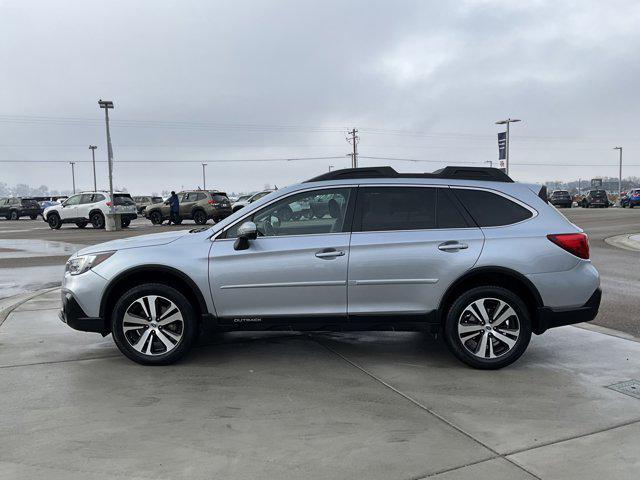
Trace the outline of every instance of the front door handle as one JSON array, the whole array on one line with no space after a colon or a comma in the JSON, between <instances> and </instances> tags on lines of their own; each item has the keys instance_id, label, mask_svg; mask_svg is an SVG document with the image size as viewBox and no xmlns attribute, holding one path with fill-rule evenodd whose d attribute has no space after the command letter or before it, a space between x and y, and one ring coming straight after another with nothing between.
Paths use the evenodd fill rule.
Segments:
<instances>
[{"instance_id":1,"label":"front door handle","mask_svg":"<svg viewBox=\"0 0 640 480\"><path fill-rule=\"evenodd\" d=\"M461 243L456 241L447 241L449 242L445 242L438 245L438 249L442 251L456 251L469 248L467 247L469 246L465 243Z\"/></svg>"},{"instance_id":2,"label":"front door handle","mask_svg":"<svg viewBox=\"0 0 640 480\"><path fill-rule=\"evenodd\" d=\"M315 256L318 258L333 258L346 255L344 251L340 251L333 249L323 249L323 250L316 252Z\"/></svg>"}]
</instances>

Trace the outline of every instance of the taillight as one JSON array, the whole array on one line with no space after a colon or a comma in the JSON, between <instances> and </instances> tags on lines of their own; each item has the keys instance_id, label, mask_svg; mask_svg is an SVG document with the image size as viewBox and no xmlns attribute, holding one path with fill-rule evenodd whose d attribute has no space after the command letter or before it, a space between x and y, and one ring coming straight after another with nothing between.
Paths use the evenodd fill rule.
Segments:
<instances>
[{"instance_id":1,"label":"taillight","mask_svg":"<svg viewBox=\"0 0 640 480\"><path fill-rule=\"evenodd\" d=\"M109 207L113 206L113 202L109 201L107 203L106 201L106 206L110 206Z\"/></svg>"},{"instance_id":2,"label":"taillight","mask_svg":"<svg viewBox=\"0 0 640 480\"><path fill-rule=\"evenodd\" d=\"M570 253L582 259L589 259L590 255L589 250L588 236L583 233L572 233L570 234L556 234L546 235L549 240Z\"/></svg>"},{"instance_id":3,"label":"taillight","mask_svg":"<svg viewBox=\"0 0 640 480\"><path fill-rule=\"evenodd\" d=\"M209 199L208 204L213 205L215 205L217 202L214 200L210 200Z\"/></svg>"}]
</instances>

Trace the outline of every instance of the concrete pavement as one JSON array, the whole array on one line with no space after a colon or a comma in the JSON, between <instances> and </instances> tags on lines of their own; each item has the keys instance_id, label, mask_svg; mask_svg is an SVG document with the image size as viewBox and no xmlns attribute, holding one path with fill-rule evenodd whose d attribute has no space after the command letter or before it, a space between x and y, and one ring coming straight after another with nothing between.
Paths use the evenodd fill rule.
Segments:
<instances>
[{"instance_id":1,"label":"concrete pavement","mask_svg":"<svg viewBox=\"0 0 640 480\"><path fill-rule=\"evenodd\" d=\"M475 371L457 362L438 340L416 333L361 333L341 334L237 333L220 335L199 346L185 361L170 367L142 367L121 356L109 337L72 331L57 319L58 290L26 302L10 314L0 330L0 477L64 479L150 478L405 479L520 479L635 479L640 468L640 400L606 387L639 377L640 343L574 327L556 329L534 338L527 352L514 366L495 372Z\"/></svg>"}]
</instances>

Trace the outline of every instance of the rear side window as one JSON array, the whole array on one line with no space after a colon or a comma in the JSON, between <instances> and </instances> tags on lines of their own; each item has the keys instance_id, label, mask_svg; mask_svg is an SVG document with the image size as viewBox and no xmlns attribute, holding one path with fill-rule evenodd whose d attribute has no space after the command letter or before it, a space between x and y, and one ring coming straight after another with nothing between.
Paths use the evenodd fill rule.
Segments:
<instances>
[{"instance_id":1,"label":"rear side window","mask_svg":"<svg viewBox=\"0 0 640 480\"><path fill-rule=\"evenodd\" d=\"M129 194L114 194L114 204L117 205L135 205L135 203Z\"/></svg>"},{"instance_id":2,"label":"rear side window","mask_svg":"<svg viewBox=\"0 0 640 480\"><path fill-rule=\"evenodd\" d=\"M471 222L467 221L464 215L459 209L455 198L448 188L438 188L437 215L437 227L441 229L464 228L471 226Z\"/></svg>"},{"instance_id":3,"label":"rear side window","mask_svg":"<svg viewBox=\"0 0 640 480\"><path fill-rule=\"evenodd\" d=\"M412 187L360 187L358 195L358 215L357 220L358 224L356 230L367 231L411 230L422 229L436 229L436 188Z\"/></svg>"},{"instance_id":4,"label":"rear side window","mask_svg":"<svg viewBox=\"0 0 640 480\"><path fill-rule=\"evenodd\" d=\"M518 204L500 195L486 191L469 189L454 189L455 194L459 199L478 225L481 227L487 227L508 225L520 222L533 216L532 212Z\"/></svg>"},{"instance_id":5,"label":"rear side window","mask_svg":"<svg viewBox=\"0 0 640 480\"><path fill-rule=\"evenodd\" d=\"M206 198L206 194L204 193L197 193L194 198L193 201L198 201L205 200Z\"/></svg>"}]
</instances>

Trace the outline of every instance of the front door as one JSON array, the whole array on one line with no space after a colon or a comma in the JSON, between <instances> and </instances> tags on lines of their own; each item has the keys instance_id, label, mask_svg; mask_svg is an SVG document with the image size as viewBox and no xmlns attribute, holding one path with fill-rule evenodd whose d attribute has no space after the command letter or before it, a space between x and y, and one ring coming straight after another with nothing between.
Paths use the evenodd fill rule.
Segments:
<instances>
[{"instance_id":1,"label":"front door","mask_svg":"<svg viewBox=\"0 0 640 480\"><path fill-rule=\"evenodd\" d=\"M193 192L187 192L183 193L179 203L179 213L182 218L190 216L193 207L195 203L197 197L197 193Z\"/></svg>"},{"instance_id":2,"label":"front door","mask_svg":"<svg viewBox=\"0 0 640 480\"><path fill-rule=\"evenodd\" d=\"M247 216L232 226L224 235L213 242L210 252L209 270L211 290L217 314L222 322L242 323L246 322L259 323L265 321L302 322L306 320L324 318L346 320L347 304L347 270L349 258L350 219L352 188L319 189L291 195L274 202ZM331 203L329 213L321 218L299 217L291 214L293 205L314 200L320 193ZM234 250L237 227L247 220L255 222L259 233L258 238L249 242L249 248L245 250Z\"/></svg>"},{"instance_id":3,"label":"front door","mask_svg":"<svg viewBox=\"0 0 640 480\"><path fill-rule=\"evenodd\" d=\"M359 316L392 314L402 321L400 314L422 315L437 309L440 299L449 284L474 265L480 254L484 240L481 230L469 222L468 216L446 188L411 186L378 186L359 188L351 242L348 281L348 309L351 320L357 321Z\"/></svg>"},{"instance_id":4,"label":"front door","mask_svg":"<svg viewBox=\"0 0 640 480\"><path fill-rule=\"evenodd\" d=\"M63 208L59 210L61 219L65 220L74 219L78 217L77 213L77 209L79 204L81 200L82 194L77 194L67 199L63 204Z\"/></svg>"}]
</instances>

